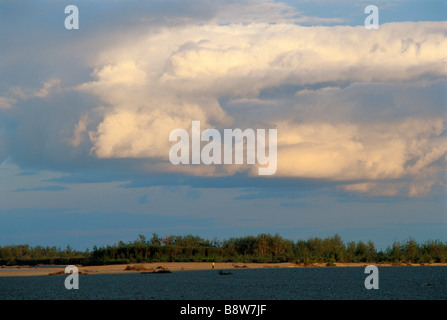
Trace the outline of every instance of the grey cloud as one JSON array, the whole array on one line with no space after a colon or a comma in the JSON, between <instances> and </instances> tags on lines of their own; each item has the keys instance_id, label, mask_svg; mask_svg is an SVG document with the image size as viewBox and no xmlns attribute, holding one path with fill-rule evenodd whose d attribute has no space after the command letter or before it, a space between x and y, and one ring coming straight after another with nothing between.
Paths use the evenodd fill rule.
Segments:
<instances>
[{"instance_id":1,"label":"grey cloud","mask_svg":"<svg viewBox=\"0 0 447 320\"><path fill-rule=\"evenodd\" d=\"M50 185L52 186L47 186L28 188L19 188L12 191L17 192L21 192L40 191L45 191L54 192L68 190L69 188L65 186L55 185Z\"/></svg>"}]
</instances>

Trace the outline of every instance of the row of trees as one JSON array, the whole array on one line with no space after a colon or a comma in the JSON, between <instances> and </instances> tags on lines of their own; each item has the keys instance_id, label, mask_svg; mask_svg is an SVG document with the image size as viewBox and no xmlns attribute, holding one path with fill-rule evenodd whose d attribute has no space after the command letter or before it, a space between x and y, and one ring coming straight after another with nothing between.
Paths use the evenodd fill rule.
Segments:
<instances>
[{"instance_id":1,"label":"row of trees","mask_svg":"<svg viewBox=\"0 0 447 320\"><path fill-rule=\"evenodd\" d=\"M95 246L91 252L87 250L83 252L73 250L69 247L63 250L53 247L29 247L28 245L0 247L0 264L31 264L43 263L66 264L110 264L135 262L174 261L210 261L253 262L292 262L303 263L326 262L330 263L341 262L391 262L422 263L447 262L447 244L439 241L430 241L423 243L418 243L412 239L402 243L396 242L384 251L377 251L372 241L364 242L360 241L344 243L338 235L326 238L311 238L307 240L292 241L285 239L278 235L262 234L255 236L238 237L220 241L216 239L208 240L194 235L178 236L171 235L162 237L154 233L149 240L141 234L135 241L125 243L121 241L117 244L105 246L99 248Z\"/></svg>"},{"instance_id":2,"label":"row of trees","mask_svg":"<svg viewBox=\"0 0 447 320\"><path fill-rule=\"evenodd\" d=\"M61 265L81 263L87 261L91 256L88 249L85 252L74 250L69 246L63 249L53 246L54 247L45 246L47 247L39 246L31 247L27 244L22 245L9 245L0 247L0 265L21 265L52 264L59 264Z\"/></svg>"}]
</instances>

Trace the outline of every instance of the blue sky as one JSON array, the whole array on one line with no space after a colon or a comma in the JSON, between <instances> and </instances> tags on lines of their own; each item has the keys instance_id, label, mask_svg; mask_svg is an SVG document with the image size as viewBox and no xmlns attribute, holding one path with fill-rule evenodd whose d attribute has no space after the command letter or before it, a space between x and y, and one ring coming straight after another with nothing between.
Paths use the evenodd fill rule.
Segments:
<instances>
[{"instance_id":1,"label":"blue sky","mask_svg":"<svg viewBox=\"0 0 447 320\"><path fill-rule=\"evenodd\" d=\"M79 30L65 30L65 2L0 1L0 245L27 243L31 245L69 245L78 249L133 240L140 234L194 234L211 239L262 233L276 233L293 240L330 236L337 233L346 241L373 240L379 248L407 239L447 241L445 190L446 134L445 130L447 26L445 1L255 1L200 1L72 1L79 9ZM189 127L195 119L208 128L278 129L278 168L274 176L259 177L255 165L172 165L168 159L170 130ZM371 3L379 7L379 30L366 30L364 8Z\"/></svg>"}]
</instances>

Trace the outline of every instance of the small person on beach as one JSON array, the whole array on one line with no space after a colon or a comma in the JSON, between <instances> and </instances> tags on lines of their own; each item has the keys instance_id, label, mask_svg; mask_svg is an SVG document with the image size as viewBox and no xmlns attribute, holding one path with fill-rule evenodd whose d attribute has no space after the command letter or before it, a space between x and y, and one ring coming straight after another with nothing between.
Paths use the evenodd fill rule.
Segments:
<instances>
[{"instance_id":1,"label":"small person on beach","mask_svg":"<svg viewBox=\"0 0 447 320\"><path fill-rule=\"evenodd\" d=\"M212 264L212 269L214 269L214 261Z\"/></svg>"}]
</instances>

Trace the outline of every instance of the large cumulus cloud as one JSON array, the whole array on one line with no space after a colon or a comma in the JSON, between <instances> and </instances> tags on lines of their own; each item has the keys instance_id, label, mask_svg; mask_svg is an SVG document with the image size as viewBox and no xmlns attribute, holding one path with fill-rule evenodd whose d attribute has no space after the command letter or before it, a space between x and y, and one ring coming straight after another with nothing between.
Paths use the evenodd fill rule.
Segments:
<instances>
[{"instance_id":1,"label":"large cumulus cloud","mask_svg":"<svg viewBox=\"0 0 447 320\"><path fill-rule=\"evenodd\" d=\"M228 16L239 3L231 3L231 10L218 6L211 6L219 15L207 14L204 21L187 20L155 26L156 22L141 23L132 30L124 30L113 45L101 46L97 53L92 39L86 42L92 49L87 56L92 71L90 80L71 87L56 74L44 81L38 89L14 88L0 94L0 111L10 117L2 119L2 155L9 152L27 162L56 163L70 163L75 166L111 159L147 160L137 164L146 171L178 172L197 176L232 175L239 170L257 176L257 166L174 166L169 163L169 132L176 128L190 129L191 121L200 119L202 128L278 128L278 170L274 177L316 179L339 182L341 190L374 195L422 195L443 182L446 152L445 131L445 96L447 52L447 26L445 22L407 22L382 24L379 30L367 30L362 26L301 26L295 23L307 18L288 5L266 1L254 3L248 1L237 16Z\"/></svg>"},{"instance_id":2,"label":"large cumulus cloud","mask_svg":"<svg viewBox=\"0 0 447 320\"><path fill-rule=\"evenodd\" d=\"M169 132L176 128L190 129L192 120L200 120L203 127L229 128L242 127L278 129L278 176L325 179L346 182L341 186L345 191L378 193L377 186L381 182L382 194L394 195L402 191L411 196L425 194L433 184L442 184L442 174L446 150L443 88L446 74L447 27L444 22L407 22L381 25L379 30L369 31L362 27L304 27L293 24L266 24L262 23L219 25L212 24L167 28L136 36L133 45L120 46L103 53L95 63L94 80L79 86L77 90L95 95L104 103L94 111L101 113L101 119L89 133L92 154L101 158L150 158L161 160L160 169L200 175L221 174L222 168L196 167L175 168L166 163L171 145L168 141ZM262 94L270 90L290 86L295 92L291 95ZM223 168L230 175L236 170L249 170L255 175L255 167ZM244 109L253 116L237 116ZM80 134L79 124L74 131L75 136ZM231 104L236 102L238 106L232 109Z\"/></svg>"}]
</instances>

